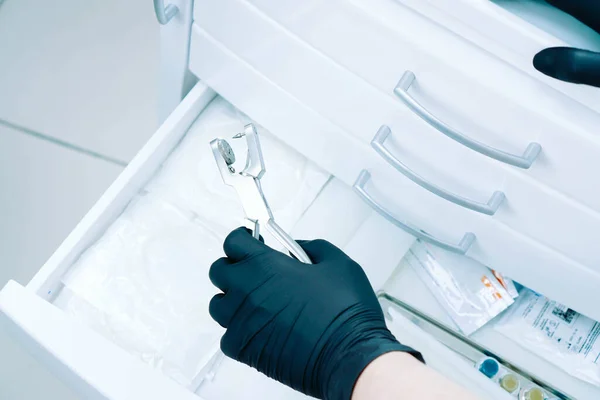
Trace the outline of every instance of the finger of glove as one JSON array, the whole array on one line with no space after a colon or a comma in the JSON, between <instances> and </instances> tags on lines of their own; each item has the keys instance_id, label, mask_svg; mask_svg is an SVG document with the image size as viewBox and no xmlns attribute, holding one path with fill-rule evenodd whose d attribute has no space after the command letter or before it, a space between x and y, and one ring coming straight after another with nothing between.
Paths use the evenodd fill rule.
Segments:
<instances>
[{"instance_id":1,"label":"finger of glove","mask_svg":"<svg viewBox=\"0 0 600 400\"><path fill-rule=\"evenodd\" d=\"M243 227L240 227L231 232L224 241L223 249L228 258L235 262L246 259L258 253L261 253L271 249L261 241L255 239L252 235L249 230Z\"/></svg>"},{"instance_id":2,"label":"finger of glove","mask_svg":"<svg viewBox=\"0 0 600 400\"><path fill-rule=\"evenodd\" d=\"M600 87L600 53L584 50L565 47L556 47L543 50L534 57L533 64L536 69L545 74L554 78L573 83L583 84Z\"/></svg>"},{"instance_id":3,"label":"finger of glove","mask_svg":"<svg viewBox=\"0 0 600 400\"><path fill-rule=\"evenodd\" d=\"M213 320L214 320L220 325L224 328L227 328L229 320L226 316L226 312L224 302L225 294L219 293L212 298L209 304L209 313Z\"/></svg>"},{"instance_id":4,"label":"finger of glove","mask_svg":"<svg viewBox=\"0 0 600 400\"><path fill-rule=\"evenodd\" d=\"M304 250L310 258L314 264L317 264L328 260L337 259L344 257L347 257L344 252L331 243L325 240L321 239L309 241L301 240L297 242Z\"/></svg>"},{"instance_id":5,"label":"finger of glove","mask_svg":"<svg viewBox=\"0 0 600 400\"><path fill-rule=\"evenodd\" d=\"M212 318L220 325L224 328L228 328L235 314L243 301L243 297L239 296L232 292L225 294L220 293L214 296L209 303L209 312Z\"/></svg>"},{"instance_id":6,"label":"finger of glove","mask_svg":"<svg viewBox=\"0 0 600 400\"><path fill-rule=\"evenodd\" d=\"M221 339L221 349L226 356L248 364L256 368L256 366L249 363L250 359L242 359L242 351L246 352L246 356L252 358L260 356L260 352L256 354L252 345L254 339L257 339L259 334L267 329L273 328L272 323L280 313L284 311L287 306L283 305L275 314L269 306L263 304L258 307L252 307L244 309L243 304L238 307L239 312L236 311L235 318L230 319L227 330ZM265 302L269 298L273 298L274 295L265 293ZM268 342L261 342L258 347L262 348ZM282 300L277 300L278 303Z\"/></svg>"},{"instance_id":7,"label":"finger of glove","mask_svg":"<svg viewBox=\"0 0 600 400\"><path fill-rule=\"evenodd\" d=\"M209 278L214 286L226 293L232 284L231 279L232 271L232 262L228 258L224 257L215 261L211 266L209 270Z\"/></svg>"},{"instance_id":8,"label":"finger of glove","mask_svg":"<svg viewBox=\"0 0 600 400\"><path fill-rule=\"evenodd\" d=\"M547 2L554 6L578 19L580 21L600 33L600 0L547 0Z\"/></svg>"}]
</instances>

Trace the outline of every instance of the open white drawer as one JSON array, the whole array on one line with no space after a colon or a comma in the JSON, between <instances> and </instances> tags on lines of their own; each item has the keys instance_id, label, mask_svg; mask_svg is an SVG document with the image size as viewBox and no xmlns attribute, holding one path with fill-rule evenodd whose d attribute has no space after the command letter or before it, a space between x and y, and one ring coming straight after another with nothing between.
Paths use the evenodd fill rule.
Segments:
<instances>
[{"instance_id":1,"label":"open white drawer","mask_svg":"<svg viewBox=\"0 0 600 400\"><path fill-rule=\"evenodd\" d=\"M204 115L214 109L215 93L202 83L198 83L133 161L26 287L10 281L0 293L0 325L9 331L54 373L87 399L229 399L233 398L300 399L305 397L249 368L230 360L224 360L211 380L197 388L194 381L185 384L160 362L151 359L151 355L138 353L139 342L114 341L114 332L133 324L150 325L146 319L122 322L117 314L117 321L110 320L114 309L104 308L90 292L101 292L106 264L85 264L97 251L98 244L131 209L139 210L141 200L164 182L153 178L171 156ZM415 239L400 230L375 213L345 185L336 179L328 182L295 225L293 235L297 237L321 237L336 243L363 265L374 287L381 288ZM507 399L507 395L448 349L419 333L419 329L411 325L397 333L401 339L424 347L424 352L434 368L468 383L473 392L483 394L494 393L494 398ZM190 271L195 285L200 274L209 286L207 271L216 254L210 248L198 265L198 271ZM130 296L132 312L143 306L132 291L131 281L124 284L114 296ZM73 313L69 305L74 297L98 308L88 315ZM209 346L202 354L197 354L197 372L212 359L213 349ZM163 266L178 269L190 263L183 258L176 260L166 259ZM198 296L208 300L218 289L199 289ZM73 286L82 267L87 275L83 286ZM205 195L204 204L210 203L211 194L191 190L191 194ZM161 255L160 249L155 253L156 242L151 241L152 247L145 247L154 256ZM109 332L98 328L96 322L103 322L108 319ZM196 163L182 163L189 167L205 166L203 159ZM120 235L117 241L135 240L132 235ZM315 173L314 177L324 185L323 173ZM166 268L157 277L162 280L170 274ZM462 362L461 374L457 373L455 362ZM303 187L299 194L319 189ZM105 254L104 262L110 264L111 254ZM217 219L231 219L226 215L213 215ZM217 231L217 222L206 227ZM155 308L163 308L164 304L157 300ZM267 168L271 157L265 152ZM182 245L182 252L186 254L187 243ZM392 329L403 327L396 322ZM158 300L165 294L156 292ZM123 283L122 275L115 279ZM149 269L141 272L157 273ZM123 262L115 258L112 262Z\"/></svg>"},{"instance_id":2,"label":"open white drawer","mask_svg":"<svg viewBox=\"0 0 600 400\"><path fill-rule=\"evenodd\" d=\"M25 288L11 281L0 293L0 321L3 329L9 330L57 375L88 399L185 399L200 398L193 393L198 385L196 378L212 356L222 329L208 317L208 301L217 291L208 280L208 268L221 254L222 239L230 229L242 223L240 203L218 193L229 189L222 183L208 144L212 138L236 133L246 119L203 83L198 83L105 194ZM271 136L263 136L261 141L268 168L262 185L280 225L287 229L311 206L294 231L299 235L324 237L340 245L347 243L371 213L370 209L341 183L330 182L321 194L321 189L329 181L329 175ZM265 398L298 397L296 393L231 360L226 360L214 384L204 387L207 399L228 398L228 390L265 391ZM379 258L377 264L389 266L385 276L371 276L381 286L401 256L397 249L398 242L387 241L387 260ZM396 236L408 246L415 239L399 231ZM141 255L142 269L134 260Z\"/></svg>"},{"instance_id":3,"label":"open white drawer","mask_svg":"<svg viewBox=\"0 0 600 400\"><path fill-rule=\"evenodd\" d=\"M503 0L395 0L401 5L411 8L457 34L478 45L484 50L510 63L537 79L577 100L588 107L600 112L600 94L596 88L580 85L575 85L547 77L536 70L531 63L535 54L545 48L560 46L568 46L600 51L600 36L588 27L542 0L527 0L523 1Z\"/></svg>"},{"instance_id":4,"label":"open white drawer","mask_svg":"<svg viewBox=\"0 0 600 400\"><path fill-rule=\"evenodd\" d=\"M60 295L65 276L80 257L106 231L174 149L216 94L202 83L198 83L133 161L26 287L10 282L0 293L0 320L4 329L9 330L53 371L87 399L204 399L254 398L255 394L268 399L304 398L298 394L231 360L224 361L212 382L201 386L197 394L164 375L53 304ZM322 147L321 135L333 136L331 146L340 132L331 129L307 109L298 104L289 107L291 99L284 93L272 98L277 89L271 84L255 86L260 80L242 81L230 78L248 76L241 70L230 70L237 64L221 64L228 73L222 76L217 73L206 75L219 91L227 92L236 85L246 88L245 92L233 91L233 98L248 112L286 143L318 160L321 153L325 156L320 164L342 179L330 182L295 226L293 233L296 237L323 237L339 245L364 267L375 288L379 288L391 274L414 239L372 211L351 190L346 183L351 184L362 160L347 160L348 173L342 171L335 151L327 155L327 147ZM510 397L449 350L412 326L391 324L400 339L422 348L433 367L461 382L485 398L506 399ZM593 317L598 318L598 309L583 301L592 291L581 294L585 283L568 287L533 269L524 269L519 277L530 277L536 288L549 288L554 293L562 292L561 301L578 303ZM571 262L541 247L536 261L552 266ZM533 242L517 237L512 244L526 256L529 246L540 247ZM416 296L414 301L426 310L432 298ZM192 62L192 69L201 75L205 71ZM516 273L518 269L507 263L505 269ZM216 53L207 59L212 60L218 65L219 60ZM553 369L539 365L540 374ZM199 362L205 361L212 355L209 351ZM404 285L414 287L410 280L405 280ZM269 155L265 154L268 169ZM493 348L496 342L486 343ZM534 374L539 367L534 363Z\"/></svg>"}]
</instances>

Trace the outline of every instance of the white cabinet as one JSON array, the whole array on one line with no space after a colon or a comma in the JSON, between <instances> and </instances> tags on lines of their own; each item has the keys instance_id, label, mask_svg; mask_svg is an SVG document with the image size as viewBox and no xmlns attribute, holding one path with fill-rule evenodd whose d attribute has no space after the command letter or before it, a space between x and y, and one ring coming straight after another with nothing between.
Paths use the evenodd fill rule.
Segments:
<instances>
[{"instance_id":1,"label":"white cabinet","mask_svg":"<svg viewBox=\"0 0 600 400\"><path fill-rule=\"evenodd\" d=\"M600 148L596 128L599 116L588 112L586 119L593 123L573 129L577 113L584 108L531 79L516 69L443 29L435 26L425 29L430 22L410 9L379 1L363 4L358 1L306 2L300 7L289 1L253 0L254 7L227 7L222 14L220 4L198 1L196 22L228 46L236 46L233 50L259 69L260 52L285 46L285 54L297 61L282 69L271 62L265 73L279 84L285 73L293 74L295 78L285 80L288 87L310 93L316 108L326 102L330 112L338 111L345 116L334 121L351 132L356 131L369 141L378 125L373 119L393 122L400 119L400 128L419 137L427 135L420 132L429 128L431 141L438 139L450 152L463 145L449 141L444 135L418 119L411 124L407 120L412 112L394 96L394 89L406 70L414 71L416 78L408 93L440 119L470 137L495 148L520 156L532 141L541 144L543 152L528 171L516 171L556 189L597 210L600 206L592 188L584 182L592 179ZM238 36L231 31L221 32L217 23L219 18L237 18L254 27L252 35ZM278 26L286 28L301 41L285 35L272 35ZM346 103L323 96L328 87ZM325 88L317 92L305 82L309 80ZM496 174L486 170L483 174L490 183ZM380 96L391 97L387 102L375 102L378 91ZM344 113L348 107L361 108L361 113ZM474 181L467 183L472 187L482 187L485 183ZM365 82L348 84L352 76ZM576 185L571 178L574 174L582 177ZM555 106L561 109L562 118L555 116ZM327 61L333 61L337 66L322 67ZM547 98L547 106L539 100ZM262 43L256 48L252 43Z\"/></svg>"},{"instance_id":2,"label":"white cabinet","mask_svg":"<svg viewBox=\"0 0 600 400\"><path fill-rule=\"evenodd\" d=\"M532 238L591 268L600 265L600 252L595 249L595 232L600 231L600 213L583 207L562 194L577 192L577 199L587 199L596 188L589 183L594 179L595 163L600 163L600 148L561 128L553 128L546 114L536 115L534 99L543 95L541 91L519 94L529 103L524 107L516 106L511 99L486 87L480 87L474 74L453 58L441 53L442 43L455 51L462 41L441 43L433 31L427 37L428 47L423 43L414 43L412 35L401 36L402 32L424 31L425 21L420 24L410 15L399 14L406 21L397 21L402 28L397 34L385 28L373 17L345 1L296 3L283 1L256 0L267 12L271 11L286 27L288 22L296 33L310 42L305 43L284 30L247 3L236 0L225 0L220 2L197 1L195 24L262 75L336 125L368 145L381 125L389 125L392 129L387 145L397 160L454 198L479 205L491 203L495 192L502 192L506 198L492 219ZM486 143L505 141L519 144L511 146L519 157L531 142L539 142L544 150L529 169L516 168L483 155L450 139L415 115L393 95L393 89L405 69L433 79L429 83L417 78L418 86L410 90L416 97L431 84L431 96L439 103L441 115L455 115L465 111L450 108L470 104L474 108L464 116L473 124L466 134ZM464 46L470 64L484 69L486 61L477 49ZM497 67L498 80L509 78L511 70ZM499 133L486 132L480 137L474 135L490 126L497 128ZM268 54L280 54L285 63L273 62ZM357 76L350 71L363 68L365 76ZM459 95L461 87L470 87L463 98ZM453 95L445 103L442 91ZM585 161L578 157L587 152L589 156ZM399 174L393 183L407 178ZM349 32L360 33L362 41ZM328 21L340 21L334 28ZM415 28L408 28L408 22L414 22ZM387 51L395 44L396 52ZM337 59L345 59L341 65L336 63ZM538 180L558 190L551 190ZM465 213L456 207L454 213ZM594 116L600 125L600 115ZM575 174L582 179L571 179ZM476 233L476 227L467 227Z\"/></svg>"},{"instance_id":3,"label":"white cabinet","mask_svg":"<svg viewBox=\"0 0 600 400\"><path fill-rule=\"evenodd\" d=\"M199 26L194 25L192 35L190 69L234 105L266 127L306 156L325 168L348 185L353 185L362 170L368 170L373 180L367 184L367 191L397 219L429 234L433 241L457 247L467 233L472 232L477 237L472 246L467 249L467 255L504 272L523 284L565 303L591 316L597 314L597 307L588 300L600 278L593 265L589 266L578 263L487 216L457 206L423 189L409 180L405 179L366 144L355 138L285 91L238 57ZM579 285L588 285L585 290L564 291L563 281L577 281Z\"/></svg>"},{"instance_id":4,"label":"white cabinet","mask_svg":"<svg viewBox=\"0 0 600 400\"><path fill-rule=\"evenodd\" d=\"M375 288L381 287L415 239L408 232L496 268L517 281L600 321L600 311L591 299L600 284L600 254L594 245L598 237L600 197L592 172L599 161L600 146L593 127L598 125L598 114L543 82L486 52L440 25L438 20L393 2L352 0L324 2L196 0L193 23L190 4L178 2L179 14L163 28L164 46L172 45L173 62L165 61L165 111L183 91L191 74L200 80L88 214L25 288L11 281L0 293L0 322L86 398L111 399L177 399L245 397L254 392L266 398L303 398L298 394L229 360L215 379L194 395L195 387L180 385L119 345L77 320L54 303L65 286L65 277L85 252L98 241L167 159L217 94L333 177L296 225L292 234L300 238L324 237L339 245L362 264ZM427 123L394 94L395 86L407 69L418 77L409 92L430 111L477 142L519 155L532 142L541 143L542 151L529 170L498 161ZM421 345L441 360L436 368L458 380L464 371L473 391L498 400L509 397L465 364L453 371L456 355L413 326L402 324L398 335ZM403 173L375 150L371 142L382 125L389 125L392 131L384 143L389 152L418 176ZM456 202L456 194L484 205L497 190L506 196L495 212L483 212ZM528 368L545 380L568 378L534 357L520 357ZM600 396L600 390L572 380L551 383L581 398ZM481 336L491 349L519 358L517 349L491 336ZM412 292L413 305L425 309L431 305L432 297ZM402 283L407 287L416 287L408 276Z\"/></svg>"}]
</instances>

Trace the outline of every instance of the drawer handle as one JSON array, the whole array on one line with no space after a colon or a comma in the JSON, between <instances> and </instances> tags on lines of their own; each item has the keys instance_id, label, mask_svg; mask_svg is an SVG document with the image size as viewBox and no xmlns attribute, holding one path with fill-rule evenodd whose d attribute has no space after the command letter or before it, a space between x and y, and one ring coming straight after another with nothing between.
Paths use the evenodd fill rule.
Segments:
<instances>
[{"instance_id":1,"label":"drawer handle","mask_svg":"<svg viewBox=\"0 0 600 400\"><path fill-rule=\"evenodd\" d=\"M386 148L384 144L386 140L391 133L391 129L385 125L380 128L375 136L371 141L371 145L379 155L391 165L405 176L423 188L438 196L443 198L460 206L488 215L494 215L506 197L502 191L495 191L490 198L487 203L481 203L452 193L428 181L413 171L399 160Z\"/></svg>"},{"instance_id":2,"label":"drawer handle","mask_svg":"<svg viewBox=\"0 0 600 400\"><path fill-rule=\"evenodd\" d=\"M418 238L450 251L460 254L465 254L469 249L477 237L471 232L466 233L460 241L458 245L456 245L440 240L418 228L414 227L407 223L400 221L396 218L387 210L376 202L370 194L366 191L365 186L370 179L370 173L366 170L362 170L353 186L354 191L372 208L379 214L396 226L408 233Z\"/></svg>"},{"instance_id":3,"label":"drawer handle","mask_svg":"<svg viewBox=\"0 0 600 400\"><path fill-rule=\"evenodd\" d=\"M522 156L511 154L486 145L466 136L448 125L430 112L410 95L408 91L410 87L416 78L414 73L410 71L406 71L393 91L403 102L410 109L426 122L450 138L466 146L475 151L502 162L521 168L528 169L532 164L540 153L542 148L540 144L533 142L528 145Z\"/></svg>"},{"instance_id":4,"label":"drawer handle","mask_svg":"<svg viewBox=\"0 0 600 400\"><path fill-rule=\"evenodd\" d=\"M154 7L156 16L158 21L161 25L165 25L177 14L179 10L177 6L170 4L165 7L164 0L154 0Z\"/></svg>"}]
</instances>

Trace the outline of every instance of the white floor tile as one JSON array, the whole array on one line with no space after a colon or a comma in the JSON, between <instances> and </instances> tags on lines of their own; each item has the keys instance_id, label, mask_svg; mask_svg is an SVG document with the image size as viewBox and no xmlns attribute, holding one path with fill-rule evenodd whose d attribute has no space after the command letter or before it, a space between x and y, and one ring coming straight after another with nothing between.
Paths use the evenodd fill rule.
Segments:
<instances>
[{"instance_id":1,"label":"white floor tile","mask_svg":"<svg viewBox=\"0 0 600 400\"><path fill-rule=\"evenodd\" d=\"M0 8L0 118L25 127L124 161L129 161L155 130L157 125L157 113L159 46L159 26L155 18L152 2L147 0L70 0L52 1L32 0L6 0Z\"/></svg>"},{"instance_id":2,"label":"white floor tile","mask_svg":"<svg viewBox=\"0 0 600 400\"><path fill-rule=\"evenodd\" d=\"M26 284L41 266L116 177L123 168L117 165L69 150L0 125L0 253L2 257L0 264L0 288L9 279L13 279Z\"/></svg>"}]
</instances>

